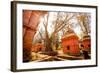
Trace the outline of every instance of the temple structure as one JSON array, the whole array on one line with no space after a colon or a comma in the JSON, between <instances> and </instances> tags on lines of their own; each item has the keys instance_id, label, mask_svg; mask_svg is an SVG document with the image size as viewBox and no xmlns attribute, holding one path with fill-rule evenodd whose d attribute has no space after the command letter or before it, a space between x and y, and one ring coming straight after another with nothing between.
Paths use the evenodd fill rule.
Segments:
<instances>
[{"instance_id":1,"label":"temple structure","mask_svg":"<svg viewBox=\"0 0 100 73\"><path fill-rule=\"evenodd\" d=\"M77 35L75 33L70 27L67 32L66 31L65 36L64 34L61 40L62 40L61 44L62 43L63 52L66 54L76 56L76 55L80 55L79 43L79 39Z\"/></svg>"}]
</instances>

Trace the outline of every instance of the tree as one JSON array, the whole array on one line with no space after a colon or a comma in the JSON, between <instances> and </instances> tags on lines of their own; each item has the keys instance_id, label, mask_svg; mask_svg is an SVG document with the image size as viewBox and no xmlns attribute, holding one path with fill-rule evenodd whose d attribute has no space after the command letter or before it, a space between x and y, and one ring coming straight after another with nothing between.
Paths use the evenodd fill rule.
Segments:
<instances>
[{"instance_id":1,"label":"tree","mask_svg":"<svg viewBox=\"0 0 100 73\"><path fill-rule=\"evenodd\" d=\"M44 41L45 45L45 52L54 52L52 48L52 46L56 45L55 46L57 49L59 42L59 36L58 32L61 31L62 31L62 29L66 28L66 30L69 25L70 27L71 22L70 24L70 20L76 15L73 13L60 12L56 12L55 15L55 19L56 20L52 21L52 28L53 26L51 34L49 33L48 28L50 13L49 11L48 13L44 15L43 20L44 18L43 24L45 31L44 30L45 34L44 33L45 37L43 39L43 36L42 36L40 31L39 33L41 37Z\"/></svg>"},{"instance_id":2,"label":"tree","mask_svg":"<svg viewBox=\"0 0 100 73\"><path fill-rule=\"evenodd\" d=\"M89 13L78 13L77 18L79 25L80 25L83 32L83 34L88 35L89 35L90 31L90 21L91 23L90 19L91 17Z\"/></svg>"}]
</instances>

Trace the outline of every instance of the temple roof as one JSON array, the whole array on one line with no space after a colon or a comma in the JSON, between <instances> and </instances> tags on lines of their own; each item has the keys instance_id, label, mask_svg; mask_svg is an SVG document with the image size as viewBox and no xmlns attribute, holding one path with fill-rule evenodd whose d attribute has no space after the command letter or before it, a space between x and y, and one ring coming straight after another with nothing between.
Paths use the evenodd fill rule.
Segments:
<instances>
[{"instance_id":1,"label":"temple roof","mask_svg":"<svg viewBox=\"0 0 100 73\"><path fill-rule=\"evenodd\" d=\"M83 40L87 39L91 39L90 35L84 35L82 39Z\"/></svg>"},{"instance_id":2,"label":"temple roof","mask_svg":"<svg viewBox=\"0 0 100 73\"><path fill-rule=\"evenodd\" d=\"M75 33L71 28L67 28L69 29L65 32L64 36L65 35L74 34L72 33L76 34Z\"/></svg>"},{"instance_id":3,"label":"temple roof","mask_svg":"<svg viewBox=\"0 0 100 73\"><path fill-rule=\"evenodd\" d=\"M62 38L66 38L72 36L78 37L74 31L73 29L69 28L68 29L65 33Z\"/></svg>"}]
</instances>

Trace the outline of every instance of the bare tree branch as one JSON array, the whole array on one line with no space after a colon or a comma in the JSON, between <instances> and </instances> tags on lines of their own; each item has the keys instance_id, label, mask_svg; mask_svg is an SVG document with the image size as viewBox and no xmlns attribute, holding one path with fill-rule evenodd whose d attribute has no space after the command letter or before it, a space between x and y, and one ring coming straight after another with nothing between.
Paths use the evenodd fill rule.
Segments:
<instances>
[{"instance_id":1,"label":"bare tree branch","mask_svg":"<svg viewBox=\"0 0 100 73\"><path fill-rule=\"evenodd\" d=\"M44 40L44 39L41 32L39 30L39 34L42 40Z\"/></svg>"},{"instance_id":2,"label":"bare tree branch","mask_svg":"<svg viewBox=\"0 0 100 73\"><path fill-rule=\"evenodd\" d=\"M83 32L83 33L88 34L90 32L90 28L89 23L90 25L90 18L89 14L85 13L79 13L77 17L77 19L80 25Z\"/></svg>"},{"instance_id":3,"label":"bare tree branch","mask_svg":"<svg viewBox=\"0 0 100 73\"><path fill-rule=\"evenodd\" d=\"M67 15L63 22L63 23L59 25L61 25L55 32L57 33L58 32L62 29L67 25L68 25L69 21L76 15L72 15L69 19Z\"/></svg>"}]
</instances>

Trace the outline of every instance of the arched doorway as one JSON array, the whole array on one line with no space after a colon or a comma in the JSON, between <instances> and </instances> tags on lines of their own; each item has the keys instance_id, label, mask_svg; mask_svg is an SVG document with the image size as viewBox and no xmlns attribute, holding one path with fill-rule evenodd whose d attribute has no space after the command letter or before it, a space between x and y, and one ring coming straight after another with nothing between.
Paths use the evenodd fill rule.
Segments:
<instances>
[{"instance_id":1,"label":"arched doorway","mask_svg":"<svg viewBox=\"0 0 100 73\"><path fill-rule=\"evenodd\" d=\"M42 11L32 10L23 10L23 62L27 62L31 60L31 50L33 38L37 30L38 25L39 23L40 17L46 13L46 11Z\"/></svg>"}]
</instances>

